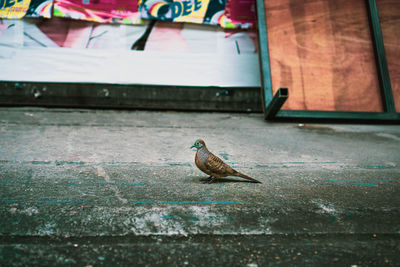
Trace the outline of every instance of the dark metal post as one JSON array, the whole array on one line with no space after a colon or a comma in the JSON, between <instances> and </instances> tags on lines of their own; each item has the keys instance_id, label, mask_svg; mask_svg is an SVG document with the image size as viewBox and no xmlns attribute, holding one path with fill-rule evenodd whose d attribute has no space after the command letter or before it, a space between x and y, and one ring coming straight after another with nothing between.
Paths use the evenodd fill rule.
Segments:
<instances>
[{"instance_id":1,"label":"dark metal post","mask_svg":"<svg viewBox=\"0 0 400 267\"><path fill-rule=\"evenodd\" d=\"M270 66L269 51L268 40L266 26L266 20L265 11L264 0L257 0L256 7L257 5L257 11L258 23L257 25L259 32L263 32L258 36L259 47L258 45L259 53L260 74L261 81L264 110L266 109L273 98L272 87Z\"/></svg>"},{"instance_id":2,"label":"dark metal post","mask_svg":"<svg viewBox=\"0 0 400 267\"><path fill-rule=\"evenodd\" d=\"M265 118L269 120L272 119L274 119L276 115L289 96L288 92L288 88L280 88L276 93L272 100L266 108L265 111Z\"/></svg>"},{"instance_id":3,"label":"dark metal post","mask_svg":"<svg viewBox=\"0 0 400 267\"><path fill-rule=\"evenodd\" d=\"M376 0L366 0L368 8L369 20L371 29L375 55L376 56L378 73L382 94L383 104L385 112L394 113L396 112L393 96L391 85L391 83L386 56L383 39L379 18L378 9L377 10Z\"/></svg>"}]
</instances>

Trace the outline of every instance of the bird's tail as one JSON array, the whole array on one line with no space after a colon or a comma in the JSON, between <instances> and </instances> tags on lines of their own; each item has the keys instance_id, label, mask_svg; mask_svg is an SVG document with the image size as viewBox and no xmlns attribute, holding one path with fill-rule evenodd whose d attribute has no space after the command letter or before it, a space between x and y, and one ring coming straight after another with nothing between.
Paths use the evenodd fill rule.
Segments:
<instances>
[{"instance_id":1,"label":"bird's tail","mask_svg":"<svg viewBox=\"0 0 400 267\"><path fill-rule=\"evenodd\" d=\"M261 183L261 182L253 178L239 172L235 171L235 174L233 175L240 177L251 181L255 183Z\"/></svg>"}]
</instances>

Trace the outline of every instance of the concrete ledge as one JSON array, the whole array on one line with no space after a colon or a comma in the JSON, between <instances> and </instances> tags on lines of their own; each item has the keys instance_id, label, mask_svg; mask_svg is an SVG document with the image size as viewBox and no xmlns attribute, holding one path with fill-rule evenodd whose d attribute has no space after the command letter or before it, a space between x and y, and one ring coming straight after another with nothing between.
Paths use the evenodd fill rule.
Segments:
<instances>
[{"instance_id":1,"label":"concrete ledge","mask_svg":"<svg viewBox=\"0 0 400 267\"><path fill-rule=\"evenodd\" d=\"M160 236L140 237L132 236L112 238L108 237L55 239L46 237L42 238L15 238L9 237L0 239L1 262L6 265L20 266L33 265L77 265L81 266L96 265L108 265L163 266L227 266L272 266L281 265L320 266L328 263L332 266L395 266L399 264L399 257L394 253L398 249L399 237L387 235L348 235L334 234L332 235L284 235L262 236L219 236L199 235L184 237L164 237Z\"/></svg>"},{"instance_id":2,"label":"concrete ledge","mask_svg":"<svg viewBox=\"0 0 400 267\"><path fill-rule=\"evenodd\" d=\"M101 108L155 109L184 110L223 111L248 112L261 112L261 92L259 87L212 87L190 86L171 86L151 85L129 84L130 85L91 83L56 83L34 82L3 82L0 83L0 106L27 106L60 107Z\"/></svg>"}]
</instances>

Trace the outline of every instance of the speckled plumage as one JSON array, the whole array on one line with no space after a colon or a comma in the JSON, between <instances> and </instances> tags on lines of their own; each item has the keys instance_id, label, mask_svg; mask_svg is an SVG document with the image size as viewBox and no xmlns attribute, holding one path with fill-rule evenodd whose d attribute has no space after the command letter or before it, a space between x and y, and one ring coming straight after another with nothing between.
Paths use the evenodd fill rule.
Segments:
<instances>
[{"instance_id":1,"label":"speckled plumage","mask_svg":"<svg viewBox=\"0 0 400 267\"><path fill-rule=\"evenodd\" d=\"M195 163L198 168L203 172L210 176L206 182L210 183L214 182L215 178L219 178L229 176L235 176L243 178L257 183L261 183L261 182L237 171L227 164L223 162L223 160L216 156L207 149L205 143L202 139L198 139L192 147L193 148L194 146L197 150L195 157Z\"/></svg>"}]
</instances>

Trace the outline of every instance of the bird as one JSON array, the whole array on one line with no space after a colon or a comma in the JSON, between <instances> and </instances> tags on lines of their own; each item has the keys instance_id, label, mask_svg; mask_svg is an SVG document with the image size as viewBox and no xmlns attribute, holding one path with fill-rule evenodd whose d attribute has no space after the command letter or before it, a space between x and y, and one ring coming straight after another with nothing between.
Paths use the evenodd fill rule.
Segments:
<instances>
[{"instance_id":1,"label":"bird","mask_svg":"<svg viewBox=\"0 0 400 267\"><path fill-rule=\"evenodd\" d=\"M200 139L197 139L194 144L190 147L191 149L196 148L195 161L196 166L203 172L210 176L203 182L209 184L214 183L217 178L229 176L234 176L243 178L250 181L254 183L262 183L255 179L237 171L223 161L223 160L216 156L208 150L204 140Z\"/></svg>"}]
</instances>

